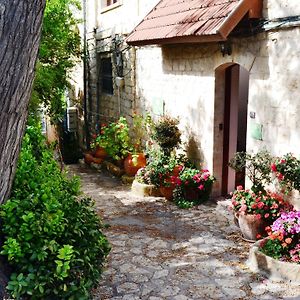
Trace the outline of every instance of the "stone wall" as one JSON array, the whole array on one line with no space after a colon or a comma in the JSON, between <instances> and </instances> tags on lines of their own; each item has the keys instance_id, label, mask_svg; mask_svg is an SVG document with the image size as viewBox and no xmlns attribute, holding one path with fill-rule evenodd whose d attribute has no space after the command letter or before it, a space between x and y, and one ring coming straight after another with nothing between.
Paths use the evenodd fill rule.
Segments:
<instances>
[{"instance_id":1,"label":"stone wall","mask_svg":"<svg viewBox=\"0 0 300 300\"><path fill-rule=\"evenodd\" d=\"M137 100L140 110L157 111L157 105L161 105L165 113L180 118L180 126L184 133L184 140L187 144L191 157L201 162L203 166L213 170L218 180L215 189L220 189L222 158L215 155L217 150L222 155L222 138L217 145L214 136L218 131L217 125L222 122L215 119L223 117L222 106L215 107L216 95L221 86L215 86L216 75L215 70L221 66L225 66L235 63L240 65L250 72L248 112L255 112L255 119L250 119L248 115L247 151L256 151L263 148L267 148L276 156L290 151L300 156L299 142L300 108L299 99L300 81L298 74L300 64L300 47L298 43L300 35L300 29L296 27L272 32L262 33L250 38L231 39L233 50L232 55L223 57L217 44L152 47L138 48L137 53ZM253 139L251 133L251 127L255 124L262 125L262 140ZM214 110L219 108L219 112Z\"/></svg>"}]
</instances>

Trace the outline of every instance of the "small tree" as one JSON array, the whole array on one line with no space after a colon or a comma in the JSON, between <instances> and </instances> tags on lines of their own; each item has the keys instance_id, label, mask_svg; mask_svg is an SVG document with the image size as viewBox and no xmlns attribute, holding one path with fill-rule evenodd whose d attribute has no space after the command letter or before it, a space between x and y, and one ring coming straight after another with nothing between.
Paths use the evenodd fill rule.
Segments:
<instances>
[{"instance_id":1,"label":"small tree","mask_svg":"<svg viewBox=\"0 0 300 300\"><path fill-rule=\"evenodd\" d=\"M237 172L241 172L245 170L246 175L252 183L251 189L255 192L264 191L264 185L271 182L271 177L270 166L272 161L272 157L270 153L266 150L262 150L254 154L252 154L245 152L237 152L234 156L229 162L229 166Z\"/></svg>"}]
</instances>

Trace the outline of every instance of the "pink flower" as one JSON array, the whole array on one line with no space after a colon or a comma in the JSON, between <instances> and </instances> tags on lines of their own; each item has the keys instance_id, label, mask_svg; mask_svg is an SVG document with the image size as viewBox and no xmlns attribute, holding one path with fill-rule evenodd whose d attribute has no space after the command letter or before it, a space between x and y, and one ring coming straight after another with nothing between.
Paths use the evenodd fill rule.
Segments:
<instances>
[{"instance_id":1,"label":"pink flower","mask_svg":"<svg viewBox=\"0 0 300 300\"><path fill-rule=\"evenodd\" d=\"M243 206L242 204L239 210L241 212L246 212L247 208L247 205L243 204Z\"/></svg>"},{"instance_id":2,"label":"pink flower","mask_svg":"<svg viewBox=\"0 0 300 300\"><path fill-rule=\"evenodd\" d=\"M199 185L198 189L203 190L204 190L204 185L200 184L202 185Z\"/></svg>"},{"instance_id":3,"label":"pink flower","mask_svg":"<svg viewBox=\"0 0 300 300\"><path fill-rule=\"evenodd\" d=\"M239 190L243 190L243 186L241 185L239 185L239 187L238 185L236 189Z\"/></svg>"},{"instance_id":4,"label":"pink flower","mask_svg":"<svg viewBox=\"0 0 300 300\"><path fill-rule=\"evenodd\" d=\"M261 214L257 214L255 215L256 219L259 219L257 220L261 219Z\"/></svg>"},{"instance_id":5,"label":"pink flower","mask_svg":"<svg viewBox=\"0 0 300 300\"><path fill-rule=\"evenodd\" d=\"M263 202L259 202L257 205L259 209L262 209L264 207L264 203Z\"/></svg>"},{"instance_id":6,"label":"pink flower","mask_svg":"<svg viewBox=\"0 0 300 300\"><path fill-rule=\"evenodd\" d=\"M283 164L287 161L283 159L281 159L280 163Z\"/></svg>"},{"instance_id":7,"label":"pink flower","mask_svg":"<svg viewBox=\"0 0 300 300\"><path fill-rule=\"evenodd\" d=\"M277 172L277 169L276 164L272 163L271 165L271 169L273 172Z\"/></svg>"},{"instance_id":8,"label":"pink flower","mask_svg":"<svg viewBox=\"0 0 300 300\"><path fill-rule=\"evenodd\" d=\"M269 213L266 213L264 216L266 219L270 216Z\"/></svg>"}]
</instances>

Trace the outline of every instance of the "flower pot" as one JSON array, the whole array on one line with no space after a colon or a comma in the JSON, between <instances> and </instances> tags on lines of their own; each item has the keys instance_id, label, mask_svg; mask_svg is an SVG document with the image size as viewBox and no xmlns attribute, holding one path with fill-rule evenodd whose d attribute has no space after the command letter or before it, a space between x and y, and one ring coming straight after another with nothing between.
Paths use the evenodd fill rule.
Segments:
<instances>
[{"instance_id":1,"label":"flower pot","mask_svg":"<svg viewBox=\"0 0 300 300\"><path fill-rule=\"evenodd\" d=\"M97 164L101 164L104 160L103 158L93 157L93 163Z\"/></svg>"},{"instance_id":2,"label":"flower pot","mask_svg":"<svg viewBox=\"0 0 300 300\"><path fill-rule=\"evenodd\" d=\"M172 175L178 177L181 170L182 170L182 166L180 165L176 165L173 170L172 173Z\"/></svg>"},{"instance_id":3,"label":"flower pot","mask_svg":"<svg viewBox=\"0 0 300 300\"><path fill-rule=\"evenodd\" d=\"M124 167L125 171L128 176L135 176L135 175L139 169L146 166L146 158L144 154L143 153L139 153L135 155L130 154L126 157L124 163Z\"/></svg>"},{"instance_id":4,"label":"flower pot","mask_svg":"<svg viewBox=\"0 0 300 300\"><path fill-rule=\"evenodd\" d=\"M94 155L96 158L100 158L105 159L108 155L105 149L101 147L97 147L94 153Z\"/></svg>"},{"instance_id":5,"label":"flower pot","mask_svg":"<svg viewBox=\"0 0 300 300\"><path fill-rule=\"evenodd\" d=\"M164 197L168 200L172 200L173 198L173 191L175 188L175 186L173 185L169 186L161 186L159 189L159 190L163 197Z\"/></svg>"},{"instance_id":6,"label":"flower pot","mask_svg":"<svg viewBox=\"0 0 300 300\"><path fill-rule=\"evenodd\" d=\"M190 201L195 201L199 200L199 189L196 187L185 187L184 190L184 196L185 200Z\"/></svg>"},{"instance_id":7,"label":"flower pot","mask_svg":"<svg viewBox=\"0 0 300 300\"><path fill-rule=\"evenodd\" d=\"M269 224L263 219L262 218L258 219L256 215L248 214L244 214L246 215L239 214L238 217L238 223L241 231L244 238L245 239L249 241L256 241L258 235L262 236L266 236L266 232L265 229Z\"/></svg>"},{"instance_id":8,"label":"flower pot","mask_svg":"<svg viewBox=\"0 0 300 300\"><path fill-rule=\"evenodd\" d=\"M86 164L92 164L90 163L94 162L94 158L92 154L88 152L84 154L84 160Z\"/></svg>"}]
</instances>

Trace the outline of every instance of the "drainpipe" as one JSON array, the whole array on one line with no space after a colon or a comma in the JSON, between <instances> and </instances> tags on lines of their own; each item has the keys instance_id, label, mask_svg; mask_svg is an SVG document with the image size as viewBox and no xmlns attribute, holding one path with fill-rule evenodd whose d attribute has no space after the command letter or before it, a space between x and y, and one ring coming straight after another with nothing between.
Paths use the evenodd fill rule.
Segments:
<instances>
[{"instance_id":1,"label":"drainpipe","mask_svg":"<svg viewBox=\"0 0 300 300\"><path fill-rule=\"evenodd\" d=\"M88 108L87 101L88 101L87 92L87 64L87 17L86 0L83 0L83 18L84 22L83 45L83 74L84 86L83 84L84 92L84 128L85 134L86 148L89 149L90 145L89 129L88 118Z\"/></svg>"}]
</instances>

